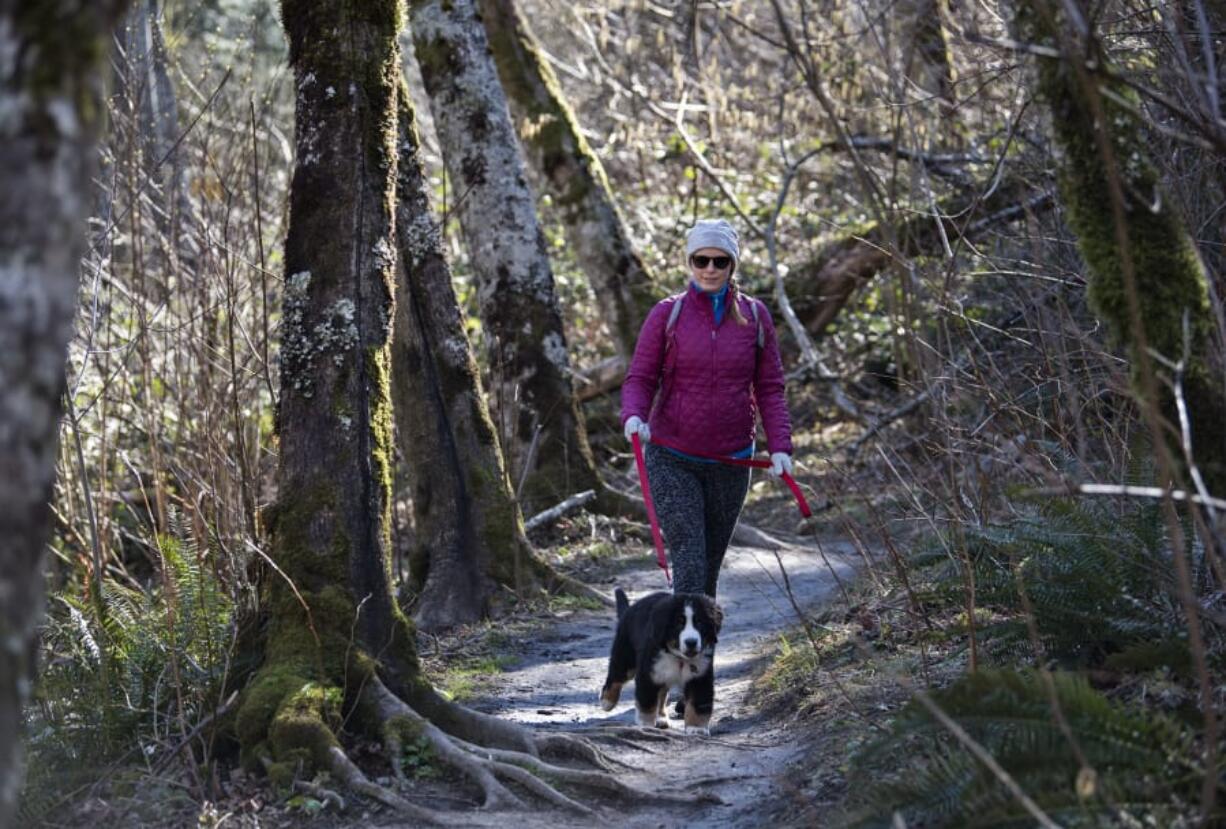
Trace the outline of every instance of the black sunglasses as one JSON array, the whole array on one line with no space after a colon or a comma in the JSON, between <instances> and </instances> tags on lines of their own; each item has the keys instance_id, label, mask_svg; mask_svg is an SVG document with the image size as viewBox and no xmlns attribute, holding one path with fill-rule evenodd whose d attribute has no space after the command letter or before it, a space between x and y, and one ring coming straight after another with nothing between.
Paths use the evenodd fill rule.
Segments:
<instances>
[{"instance_id":1,"label":"black sunglasses","mask_svg":"<svg viewBox=\"0 0 1226 829\"><path fill-rule=\"evenodd\" d=\"M722 270L728 267L732 263L732 258L728 256L713 256L700 255L694 254L690 259L692 265L699 270L705 269L709 264L713 264L717 270Z\"/></svg>"}]
</instances>

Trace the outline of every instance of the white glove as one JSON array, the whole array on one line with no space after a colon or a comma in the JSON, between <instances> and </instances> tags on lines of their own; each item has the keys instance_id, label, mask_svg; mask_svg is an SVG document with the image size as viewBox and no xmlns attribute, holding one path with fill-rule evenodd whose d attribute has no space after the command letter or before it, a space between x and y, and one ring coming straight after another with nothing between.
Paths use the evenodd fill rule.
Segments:
<instances>
[{"instance_id":1,"label":"white glove","mask_svg":"<svg viewBox=\"0 0 1226 829\"><path fill-rule=\"evenodd\" d=\"M784 473L791 475L793 469L792 460L789 454L780 452L771 453L770 459L772 464L768 472L771 477L778 478Z\"/></svg>"},{"instance_id":2,"label":"white glove","mask_svg":"<svg viewBox=\"0 0 1226 829\"><path fill-rule=\"evenodd\" d=\"M650 442L651 432L648 424L637 416L632 416L624 423L624 433L625 437L628 441L632 440L632 436L637 433L644 444Z\"/></svg>"}]
</instances>

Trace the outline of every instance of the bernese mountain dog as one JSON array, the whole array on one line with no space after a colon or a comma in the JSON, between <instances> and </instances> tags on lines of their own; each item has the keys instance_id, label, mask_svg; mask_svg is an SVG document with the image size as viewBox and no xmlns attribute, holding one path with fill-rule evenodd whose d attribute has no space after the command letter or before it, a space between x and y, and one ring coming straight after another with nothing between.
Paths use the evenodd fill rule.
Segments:
<instances>
[{"instance_id":1,"label":"bernese mountain dog","mask_svg":"<svg viewBox=\"0 0 1226 829\"><path fill-rule=\"evenodd\" d=\"M618 587L615 591L618 622L609 660L607 677L600 695L601 707L608 712L618 703L623 685L634 678L637 721L640 726L668 728L664 707L670 687L681 687L683 695L685 734L708 735L714 700L713 655L722 621L722 611L711 598L698 594L652 593L630 604L623 590Z\"/></svg>"}]
</instances>

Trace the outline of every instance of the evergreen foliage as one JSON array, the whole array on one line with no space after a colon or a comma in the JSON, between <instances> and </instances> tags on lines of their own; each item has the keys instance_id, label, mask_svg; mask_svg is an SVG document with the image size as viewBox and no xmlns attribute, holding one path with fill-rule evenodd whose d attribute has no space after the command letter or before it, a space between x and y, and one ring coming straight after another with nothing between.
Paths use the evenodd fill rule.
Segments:
<instances>
[{"instance_id":1,"label":"evergreen foliage","mask_svg":"<svg viewBox=\"0 0 1226 829\"><path fill-rule=\"evenodd\" d=\"M213 544L201 545L173 513L169 532L155 538L162 577L143 590L104 578L102 601L95 604L65 591L50 608L44 632L44 664L36 690L36 705L28 713L30 767L21 820L29 825L43 819L63 796L104 776L110 763L132 759L137 750L147 763L155 763L199 721L217 708L232 662L237 604L212 566L224 556Z\"/></svg>"},{"instance_id":2,"label":"evergreen foliage","mask_svg":"<svg viewBox=\"0 0 1226 829\"><path fill-rule=\"evenodd\" d=\"M966 553L972 565L977 604L993 616L978 625L988 656L1002 665L1043 657L1065 667L1096 667L1108 662L1125 666L1141 660L1183 670L1190 665L1183 622L1174 593L1168 535L1158 505L1124 507L1083 499L1054 499L1037 506L1025 505L1019 518L1004 524L965 526ZM947 607L963 606L963 563L935 547L918 555L915 562L928 580L922 597ZM1034 654L1025 616L1022 589L1030 603L1043 654ZM1203 546L1194 539L1191 544L1192 561L1203 564Z\"/></svg>"},{"instance_id":3,"label":"evergreen foliage","mask_svg":"<svg viewBox=\"0 0 1226 829\"><path fill-rule=\"evenodd\" d=\"M1074 673L1052 673L1050 690L1039 673L1002 670L977 672L932 695L933 701L989 752L1020 787L1047 814L1062 826L1171 825L1195 796L1200 777L1191 736L1162 715L1113 703ZM843 824L850 827L891 827L897 812L909 827L1033 827L1034 818L994 773L949 738L944 729L918 704L912 701L895 721L892 733L862 755L858 772L865 785L853 787L857 806ZM882 771L882 760L892 755L909 758L904 768ZM1069 727L1065 735L1053 714L1053 697Z\"/></svg>"}]
</instances>

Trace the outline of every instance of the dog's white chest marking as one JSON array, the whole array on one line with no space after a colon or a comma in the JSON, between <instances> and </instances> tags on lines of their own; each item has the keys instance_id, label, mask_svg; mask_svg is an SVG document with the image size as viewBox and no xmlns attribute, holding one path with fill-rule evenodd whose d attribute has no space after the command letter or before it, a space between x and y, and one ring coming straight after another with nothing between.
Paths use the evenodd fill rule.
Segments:
<instances>
[{"instance_id":1,"label":"dog's white chest marking","mask_svg":"<svg viewBox=\"0 0 1226 829\"><path fill-rule=\"evenodd\" d=\"M657 685L669 687L678 687L707 672L710 665L710 656L706 654L701 654L691 659L684 659L667 650L662 650L658 654L652 666L651 673L651 679Z\"/></svg>"},{"instance_id":2,"label":"dog's white chest marking","mask_svg":"<svg viewBox=\"0 0 1226 829\"><path fill-rule=\"evenodd\" d=\"M668 687L680 686L699 673L693 671L692 663L678 657L667 650L661 650L657 655L651 670L651 679L657 685Z\"/></svg>"}]
</instances>

